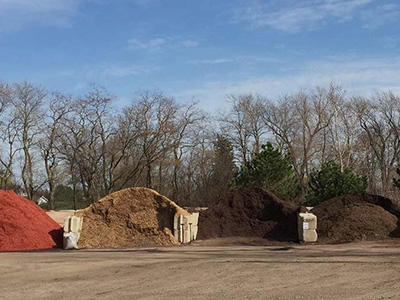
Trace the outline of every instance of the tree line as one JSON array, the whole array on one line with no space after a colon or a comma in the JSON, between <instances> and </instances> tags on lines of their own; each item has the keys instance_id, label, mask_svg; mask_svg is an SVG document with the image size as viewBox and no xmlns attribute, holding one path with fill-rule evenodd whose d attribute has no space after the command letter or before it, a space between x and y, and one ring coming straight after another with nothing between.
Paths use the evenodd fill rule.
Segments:
<instances>
[{"instance_id":1,"label":"tree line","mask_svg":"<svg viewBox=\"0 0 400 300\"><path fill-rule=\"evenodd\" d=\"M273 147L283 153L286 161L294 172L290 179L298 184L297 200L302 201L308 193L310 175L330 161L335 161L342 171L350 169L368 180L368 192L395 197L392 183L399 160L400 142L400 98L391 92L383 92L369 98L348 95L340 86L333 85L295 93L278 99L272 99L262 95L247 94L227 96L226 110L211 115L203 111L196 102L181 103L159 91L145 91L137 95L121 109L114 104L118 99L104 88L94 86L83 96L73 96L57 92L50 92L41 86L26 82L12 84L0 82L0 189L15 189L31 200L45 194L49 200L49 208L57 207L57 201L61 201L58 191L67 190L74 207L90 204L110 193L127 187L142 186L153 188L182 205L210 205L233 186L235 176L266 148Z\"/></svg>"}]
</instances>

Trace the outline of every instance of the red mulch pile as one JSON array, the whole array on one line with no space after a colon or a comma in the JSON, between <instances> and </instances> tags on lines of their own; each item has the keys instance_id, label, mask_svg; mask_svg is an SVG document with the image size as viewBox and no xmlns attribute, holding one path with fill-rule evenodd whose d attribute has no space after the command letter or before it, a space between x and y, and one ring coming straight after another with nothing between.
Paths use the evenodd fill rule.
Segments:
<instances>
[{"instance_id":1,"label":"red mulch pile","mask_svg":"<svg viewBox=\"0 0 400 300\"><path fill-rule=\"evenodd\" d=\"M400 207L390 199L380 196L363 193L359 194L347 195L333 198L322 203L315 207L312 211L318 218L317 227L318 237L320 242L333 243L338 243L349 242L359 240L381 240L396 237L400 237L400 224L399 220L400 214Z\"/></svg>"},{"instance_id":2,"label":"red mulch pile","mask_svg":"<svg viewBox=\"0 0 400 300\"><path fill-rule=\"evenodd\" d=\"M0 190L0 251L16 251L33 250L57 248L62 247L62 236L63 232L61 227L46 214L47 213L35 203L23 197L16 194L12 191L8 191Z\"/></svg>"},{"instance_id":3,"label":"red mulch pile","mask_svg":"<svg viewBox=\"0 0 400 300\"><path fill-rule=\"evenodd\" d=\"M271 192L260 188L234 190L218 200L219 202L205 211L200 213L198 239L205 239L237 236L246 237L259 237L278 240L297 240L297 206L291 203L285 202L281 200Z\"/></svg>"}]
</instances>

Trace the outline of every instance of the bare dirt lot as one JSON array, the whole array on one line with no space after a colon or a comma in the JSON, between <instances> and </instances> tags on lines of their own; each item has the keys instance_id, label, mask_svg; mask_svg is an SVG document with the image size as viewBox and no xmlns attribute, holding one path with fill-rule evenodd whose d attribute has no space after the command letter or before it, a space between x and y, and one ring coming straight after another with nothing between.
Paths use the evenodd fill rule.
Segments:
<instances>
[{"instance_id":1,"label":"bare dirt lot","mask_svg":"<svg viewBox=\"0 0 400 300\"><path fill-rule=\"evenodd\" d=\"M17 253L0 253L0 299L179 299L316 299L320 300L337 299L400 299L400 243L396 241L375 243L365 242L337 245L301 245L279 244L271 246L247 246L251 243L239 239L230 244L225 240L214 242L197 242L191 246L138 249L110 250L51 251Z\"/></svg>"}]
</instances>

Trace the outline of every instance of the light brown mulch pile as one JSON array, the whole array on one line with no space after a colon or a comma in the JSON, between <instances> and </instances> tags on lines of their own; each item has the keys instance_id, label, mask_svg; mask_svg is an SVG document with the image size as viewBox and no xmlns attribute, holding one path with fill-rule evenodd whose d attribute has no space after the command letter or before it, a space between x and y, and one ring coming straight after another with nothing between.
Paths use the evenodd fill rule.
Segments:
<instances>
[{"instance_id":1,"label":"light brown mulch pile","mask_svg":"<svg viewBox=\"0 0 400 300\"><path fill-rule=\"evenodd\" d=\"M82 231L78 245L81 248L120 248L136 246L162 246L179 244L173 235L173 222L175 214L179 213L184 215L189 214L172 201L153 190L145 188L129 188L111 194L105 197L94 204L76 214L83 217L83 222Z\"/></svg>"}]
</instances>

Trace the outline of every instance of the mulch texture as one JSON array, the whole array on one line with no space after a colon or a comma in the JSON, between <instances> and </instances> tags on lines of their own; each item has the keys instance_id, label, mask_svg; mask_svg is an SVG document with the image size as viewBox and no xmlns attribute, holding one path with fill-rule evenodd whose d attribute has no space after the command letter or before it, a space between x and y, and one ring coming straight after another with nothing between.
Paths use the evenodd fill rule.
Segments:
<instances>
[{"instance_id":1,"label":"mulch texture","mask_svg":"<svg viewBox=\"0 0 400 300\"><path fill-rule=\"evenodd\" d=\"M75 215L83 217L83 222L81 235L78 244L79 248L120 248L136 246L162 246L180 244L173 236L173 221L176 213L187 215L188 213L178 206L172 201L153 190L145 188L129 188L111 194L107 196L83 210L80 211Z\"/></svg>"},{"instance_id":2,"label":"mulch texture","mask_svg":"<svg viewBox=\"0 0 400 300\"><path fill-rule=\"evenodd\" d=\"M347 195L333 198L322 203L315 207L312 211L318 218L318 222L317 229L319 241L323 243L340 243L361 240L381 240L400 237L399 224L400 208L396 203L387 198L370 194L363 193L359 194Z\"/></svg>"},{"instance_id":3,"label":"mulch texture","mask_svg":"<svg viewBox=\"0 0 400 300\"><path fill-rule=\"evenodd\" d=\"M246 189L241 189L231 192L219 199L219 202L205 211L200 213L198 239L220 238L237 236L242 237L260 237L268 239L283 240L297 240L297 206L291 203L286 202L280 199L272 193L266 190L259 188L250 188Z\"/></svg>"},{"instance_id":4,"label":"mulch texture","mask_svg":"<svg viewBox=\"0 0 400 300\"><path fill-rule=\"evenodd\" d=\"M58 248L62 248L62 236L63 232L61 226L55 222L52 218L47 215L46 212L35 203L19 195L12 191L8 191L0 190L0 251L17 251L36 250Z\"/></svg>"}]
</instances>

